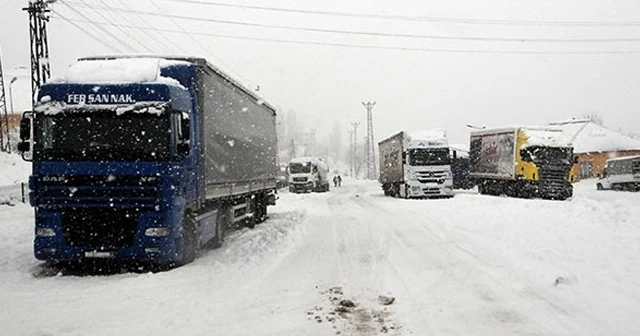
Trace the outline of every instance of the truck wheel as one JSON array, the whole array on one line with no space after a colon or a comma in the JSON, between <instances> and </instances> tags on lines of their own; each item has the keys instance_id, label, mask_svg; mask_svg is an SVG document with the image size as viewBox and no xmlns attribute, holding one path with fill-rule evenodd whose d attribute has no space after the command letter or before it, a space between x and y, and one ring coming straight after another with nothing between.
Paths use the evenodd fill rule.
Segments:
<instances>
[{"instance_id":1,"label":"truck wheel","mask_svg":"<svg viewBox=\"0 0 640 336\"><path fill-rule=\"evenodd\" d=\"M601 183L597 183L597 190L604 190L604 189Z\"/></svg>"},{"instance_id":2,"label":"truck wheel","mask_svg":"<svg viewBox=\"0 0 640 336\"><path fill-rule=\"evenodd\" d=\"M389 185L385 183L385 184L382 185L383 192L384 196L389 196L391 195L391 191Z\"/></svg>"},{"instance_id":3,"label":"truck wheel","mask_svg":"<svg viewBox=\"0 0 640 336\"><path fill-rule=\"evenodd\" d=\"M196 259L197 251L197 233L195 223L189 215L185 215L182 221L182 231L178 239L178 246L180 257L177 263L178 266L184 265L189 263Z\"/></svg>"},{"instance_id":4,"label":"truck wheel","mask_svg":"<svg viewBox=\"0 0 640 336\"><path fill-rule=\"evenodd\" d=\"M251 215L244 219L243 222L243 226L251 229L255 228L256 222L256 200L255 198L250 200L249 204L247 205L246 212L247 214L251 213Z\"/></svg>"},{"instance_id":5,"label":"truck wheel","mask_svg":"<svg viewBox=\"0 0 640 336\"><path fill-rule=\"evenodd\" d=\"M218 215L216 221L216 234L212 241L211 246L213 248L218 248L222 246L224 242L224 235L227 228L229 224L229 207L226 205L221 205L218 211Z\"/></svg>"},{"instance_id":6,"label":"truck wheel","mask_svg":"<svg viewBox=\"0 0 640 336\"><path fill-rule=\"evenodd\" d=\"M257 196L256 208L255 209L256 223L259 224L265 221L267 217L267 196L263 195L259 195L261 196Z\"/></svg>"}]
</instances>

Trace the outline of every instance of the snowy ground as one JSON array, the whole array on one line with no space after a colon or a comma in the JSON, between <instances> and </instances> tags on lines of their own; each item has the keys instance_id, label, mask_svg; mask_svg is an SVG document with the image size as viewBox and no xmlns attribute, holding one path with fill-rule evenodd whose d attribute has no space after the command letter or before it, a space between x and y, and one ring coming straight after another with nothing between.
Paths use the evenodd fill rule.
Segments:
<instances>
[{"instance_id":1,"label":"snowy ground","mask_svg":"<svg viewBox=\"0 0 640 336\"><path fill-rule=\"evenodd\" d=\"M405 200L385 198L375 182L345 181L343 187L324 194L282 194L268 221L252 230L245 229L231 233L222 248L206 252L192 264L165 273L123 274L104 276L57 276L37 278L31 274L41 265L32 255L32 209L26 204L0 207L0 305L0 335L454 335L640 335L640 193L596 191L592 180L577 184L574 199L567 201L526 200L461 193L451 200ZM393 304L385 306L378 302L378 295L395 297Z\"/></svg>"}]
</instances>

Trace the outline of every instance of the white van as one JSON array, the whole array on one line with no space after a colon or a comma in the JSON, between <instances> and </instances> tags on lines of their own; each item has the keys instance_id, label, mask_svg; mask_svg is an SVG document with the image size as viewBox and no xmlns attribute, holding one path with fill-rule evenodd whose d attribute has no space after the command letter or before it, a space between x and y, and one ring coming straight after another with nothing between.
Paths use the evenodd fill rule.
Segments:
<instances>
[{"instance_id":1,"label":"white van","mask_svg":"<svg viewBox=\"0 0 640 336\"><path fill-rule=\"evenodd\" d=\"M597 183L597 190L604 190L608 189L617 190L621 190L640 191L640 156L631 156L627 157L623 157L610 159L606 161L603 174L599 179Z\"/></svg>"}]
</instances>

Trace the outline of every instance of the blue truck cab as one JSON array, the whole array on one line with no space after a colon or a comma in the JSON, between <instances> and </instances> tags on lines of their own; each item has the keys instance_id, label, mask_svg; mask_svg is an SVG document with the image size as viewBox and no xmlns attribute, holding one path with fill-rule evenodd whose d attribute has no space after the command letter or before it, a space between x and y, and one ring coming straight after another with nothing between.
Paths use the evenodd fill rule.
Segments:
<instances>
[{"instance_id":1,"label":"blue truck cab","mask_svg":"<svg viewBox=\"0 0 640 336\"><path fill-rule=\"evenodd\" d=\"M228 76L202 59L106 58L80 60L68 79L47 83L40 88L33 113L25 117L21 126L22 150L31 156L33 170L29 181L31 205L35 208L35 233L34 252L37 259L49 261L79 261L98 258L177 265L193 261L200 247L210 244L221 245L225 229L235 224L251 226L266 219L266 205L275 204L274 192L277 176L274 109ZM145 74L140 68L152 69ZM263 157L252 157L258 151Z\"/></svg>"}]
</instances>

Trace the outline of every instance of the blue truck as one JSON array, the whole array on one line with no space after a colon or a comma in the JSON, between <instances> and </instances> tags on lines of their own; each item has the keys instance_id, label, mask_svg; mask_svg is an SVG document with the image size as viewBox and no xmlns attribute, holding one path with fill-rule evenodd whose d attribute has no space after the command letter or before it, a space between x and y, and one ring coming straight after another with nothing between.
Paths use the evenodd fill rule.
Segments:
<instances>
[{"instance_id":1,"label":"blue truck","mask_svg":"<svg viewBox=\"0 0 640 336\"><path fill-rule=\"evenodd\" d=\"M33 112L25 114L21 122L20 149L27 160L32 160L32 174L29 181L31 205L35 208L35 258L46 261L79 262L99 258L174 266L192 262L201 247L222 245L226 230L236 226L252 227L267 219L267 205L275 205L278 173L275 108L215 66L200 58L130 57L98 57L81 59L69 68L66 76L43 85L39 90Z\"/></svg>"}]
</instances>

